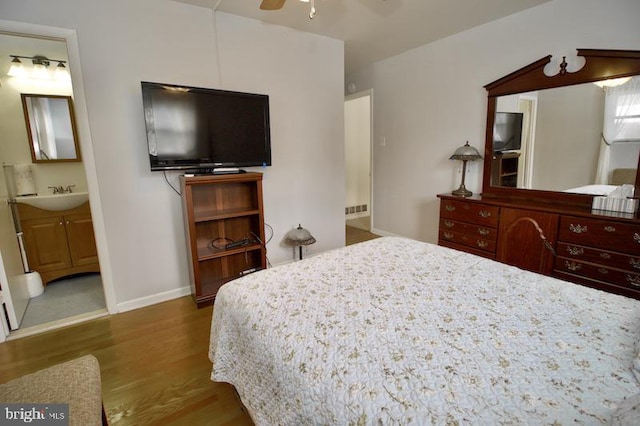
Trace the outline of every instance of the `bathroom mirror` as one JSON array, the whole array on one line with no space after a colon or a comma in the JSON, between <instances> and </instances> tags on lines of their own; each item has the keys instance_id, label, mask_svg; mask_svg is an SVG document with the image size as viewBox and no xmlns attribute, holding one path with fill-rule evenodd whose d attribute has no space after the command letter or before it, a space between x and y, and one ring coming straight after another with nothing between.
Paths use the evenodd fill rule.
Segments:
<instances>
[{"instance_id":1,"label":"bathroom mirror","mask_svg":"<svg viewBox=\"0 0 640 426\"><path fill-rule=\"evenodd\" d=\"M71 96L66 96L31 94L23 94L21 95L31 154L33 163L52 162L76 162L81 160Z\"/></svg>"}]
</instances>

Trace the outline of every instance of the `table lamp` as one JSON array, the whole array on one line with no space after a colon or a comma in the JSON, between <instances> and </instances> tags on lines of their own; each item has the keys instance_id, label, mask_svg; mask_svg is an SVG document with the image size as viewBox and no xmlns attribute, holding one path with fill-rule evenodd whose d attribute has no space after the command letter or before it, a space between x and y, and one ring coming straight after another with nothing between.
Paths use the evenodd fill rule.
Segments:
<instances>
[{"instance_id":1,"label":"table lamp","mask_svg":"<svg viewBox=\"0 0 640 426\"><path fill-rule=\"evenodd\" d=\"M466 189L465 185L466 169L466 165L467 161L474 161L478 159L482 159L482 157L479 153L476 148L470 146L468 140L464 145L456 149L453 155L448 159L453 160L462 160L463 164L461 184L459 188L453 191L452 190L452 195L457 196L467 197L472 195L472 192Z\"/></svg>"}]
</instances>

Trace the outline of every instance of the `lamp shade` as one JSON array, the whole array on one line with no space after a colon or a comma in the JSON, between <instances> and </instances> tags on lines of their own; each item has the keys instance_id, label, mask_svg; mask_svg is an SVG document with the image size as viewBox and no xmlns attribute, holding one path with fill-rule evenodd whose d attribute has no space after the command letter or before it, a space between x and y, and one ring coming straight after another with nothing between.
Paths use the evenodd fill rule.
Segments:
<instances>
[{"instance_id":1,"label":"lamp shade","mask_svg":"<svg viewBox=\"0 0 640 426\"><path fill-rule=\"evenodd\" d=\"M482 157L475 147L470 146L468 140L464 145L456 149L453 155L450 156L449 160L457 160L474 161L478 159L482 159Z\"/></svg>"},{"instance_id":2,"label":"lamp shade","mask_svg":"<svg viewBox=\"0 0 640 426\"><path fill-rule=\"evenodd\" d=\"M316 240L307 229L301 227L300 223L299 226L292 230L287 233L284 240L285 244L292 246L300 246L314 244Z\"/></svg>"}]
</instances>

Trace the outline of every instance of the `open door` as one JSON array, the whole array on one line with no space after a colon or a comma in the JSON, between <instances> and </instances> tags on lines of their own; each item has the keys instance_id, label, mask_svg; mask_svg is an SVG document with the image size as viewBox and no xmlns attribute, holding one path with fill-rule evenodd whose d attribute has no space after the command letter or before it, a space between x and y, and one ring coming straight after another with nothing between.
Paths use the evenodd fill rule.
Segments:
<instances>
[{"instance_id":1,"label":"open door","mask_svg":"<svg viewBox=\"0 0 640 426\"><path fill-rule=\"evenodd\" d=\"M4 329L8 325L9 330L15 330L19 328L29 300L29 296L26 284L26 282L20 282L27 277L25 274L18 275L11 277L11 283L3 262L2 251L0 251L0 301L2 304L2 316L8 318L8 324L3 327ZM8 330L5 330L6 334L8 334Z\"/></svg>"}]
</instances>

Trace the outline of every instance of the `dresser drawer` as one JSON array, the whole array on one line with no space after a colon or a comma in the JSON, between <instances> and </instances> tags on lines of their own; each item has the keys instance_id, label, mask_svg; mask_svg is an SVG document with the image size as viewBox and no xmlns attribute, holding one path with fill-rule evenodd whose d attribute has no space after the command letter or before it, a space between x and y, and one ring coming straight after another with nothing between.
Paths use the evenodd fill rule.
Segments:
<instances>
[{"instance_id":1,"label":"dresser drawer","mask_svg":"<svg viewBox=\"0 0 640 426\"><path fill-rule=\"evenodd\" d=\"M595 246L603 249L640 255L640 226L627 223L568 216L561 216L558 240L559 241L585 246Z\"/></svg>"},{"instance_id":2,"label":"dresser drawer","mask_svg":"<svg viewBox=\"0 0 640 426\"><path fill-rule=\"evenodd\" d=\"M640 291L640 272L630 272L602 265L579 261L572 259L558 257L556 259L555 270L559 272L580 276L603 282L609 283L626 287Z\"/></svg>"},{"instance_id":3,"label":"dresser drawer","mask_svg":"<svg viewBox=\"0 0 640 426\"><path fill-rule=\"evenodd\" d=\"M584 261L599 264L632 272L640 273L640 257L632 256L614 252L605 251L593 248L559 242L557 246L557 250L558 256L569 258L573 260Z\"/></svg>"},{"instance_id":4,"label":"dresser drawer","mask_svg":"<svg viewBox=\"0 0 640 426\"><path fill-rule=\"evenodd\" d=\"M475 236L487 240L496 241L497 237L497 229L487 226L471 224L449 219L440 219L440 229L447 231L453 231Z\"/></svg>"},{"instance_id":5,"label":"dresser drawer","mask_svg":"<svg viewBox=\"0 0 640 426\"><path fill-rule=\"evenodd\" d=\"M439 239L446 242L455 243L487 252L495 253L496 247L496 241L484 238L476 234L469 234L462 232L452 231L440 228L439 235Z\"/></svg>"},{"instance_id":6,"label":"dresser drawer","mask_svg":"<svg viewBox=\"0 0 640 426\"><path fill-rule=\"evenodd\" d=\"M441 199L440 218L452 219L474 224L497 227L499 219L499 214L500 208L496 206L491 206L480 203L476 203L464 201Z\"/></svg>"}]
</instances>

